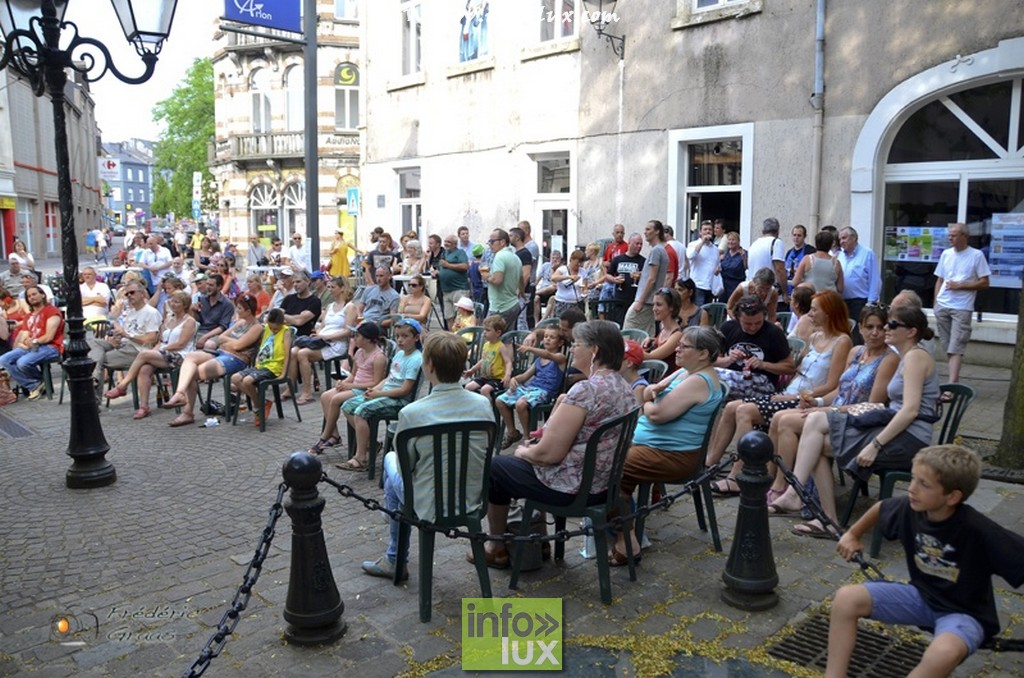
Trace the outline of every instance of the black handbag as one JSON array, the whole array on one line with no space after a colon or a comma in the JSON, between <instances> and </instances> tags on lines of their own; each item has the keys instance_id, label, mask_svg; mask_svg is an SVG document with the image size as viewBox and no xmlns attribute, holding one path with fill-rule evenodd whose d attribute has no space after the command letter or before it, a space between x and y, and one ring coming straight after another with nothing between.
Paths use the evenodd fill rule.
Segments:
<instances>
[{"instance_id":1,"label":"black handbag","mask_svg":"<svg viewBox=\"0 0 1024 678\"><path fill-rule=\"evenodd\" d=\"M849 415L848 420L849 425L859 429L867 429L882 428L889 424L892 419L896 415L896 411L888 408L876 408L862 414L856 415Z\"/></svg>"}]
</instances>

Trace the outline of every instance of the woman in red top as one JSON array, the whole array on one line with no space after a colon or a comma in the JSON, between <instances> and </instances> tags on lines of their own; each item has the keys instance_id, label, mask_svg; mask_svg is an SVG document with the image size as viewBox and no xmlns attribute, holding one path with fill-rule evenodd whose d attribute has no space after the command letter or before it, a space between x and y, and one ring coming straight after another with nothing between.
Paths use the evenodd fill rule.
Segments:
<instances>
[{"instance_id":1,"label":"woman in red top","mask_svg":"<svg viewBox=\"0 0 1024 678\"><path fill-rule=\"evenodd\" d=\"M6 370L11 378L29 392L29 399L37 399L44 389L41 364L59 358L63 349L63 320L58 309L52 305L47 303L45 294L39 286L30 286L25 290L27 302L31 311L29 316L22 321L22 331L18 332L11 351L0 357L0 367Z\"/></svg>"}]
</instances>

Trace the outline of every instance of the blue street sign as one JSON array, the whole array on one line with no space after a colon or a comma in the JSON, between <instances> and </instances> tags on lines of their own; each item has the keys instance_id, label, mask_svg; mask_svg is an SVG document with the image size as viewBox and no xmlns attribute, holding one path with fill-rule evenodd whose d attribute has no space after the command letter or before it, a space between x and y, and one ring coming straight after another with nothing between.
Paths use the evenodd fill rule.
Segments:
<instances>
[{"instance_id":1,"label":"blue street sign","mask_svg":"<svg viewBox=\"0 0 1024 678\"><path fill-rule=\"evenodd\" d=\"M200 202L201 201L197 199L193 199L191 202L191 207L193 211L197 210L201 208Z\"/></svg>"},{"instance_id":2,"label":"blue street sign","mask_svg":"<svg viewBox=\"0 0 1024 678\"><path fill-rule=\"evenodd\" d=\"M349 187L346 192L347 210L348 214L354 216L359 216L360 212L360 193L358 187Z\"/></svg>"},{"instance_id":3,"label":"blue street sign","mask_svg":"<svg viewBox=\"0 0 1024 678\"><path fill-rule=\"evenodd\" d=\"M201 216L201 210L195 207L192 211L192 215L193 219L199 219Z\"/></svg>"},{"instance_id":4,"label":"blue street sign","mask_svg":"<svg viewBox=\"0 0 1024 678\"><path fill-rule=\"evenodd\" d=\"M302 31L301 12L302 3L295 0L225 0L225 10L224 15L226 19L242 23L298 32Z\"/></svg>"}]
</instances>

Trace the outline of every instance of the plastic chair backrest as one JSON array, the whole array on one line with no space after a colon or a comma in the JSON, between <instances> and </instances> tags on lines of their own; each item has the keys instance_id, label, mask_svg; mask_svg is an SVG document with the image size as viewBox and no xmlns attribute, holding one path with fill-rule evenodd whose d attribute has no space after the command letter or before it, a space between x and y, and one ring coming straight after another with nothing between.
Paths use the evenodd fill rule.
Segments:
<instances>
[{"instance_id":1,"label":"plastic chair backrest","mask_svg":"<svg viewBox=\"0 0 1024 678\"><path fill-rule=\"evenodd\" d=\"M462 328L455 333L462 337L469 337L467 344L469 351L467 360L470 366L476 364L480 359L483 343L483 336L484 328L479 326Z\"/></svg>"},{"instance_id":2,"label":"plastic chair backrest","mask_svg":"<svg viewBox=\"0 0 1024 678\"><path fill-rule=\"evenodd\" d=\"M952 393L952 400L941 404L945 410L938 439L936 444L952 444L956 437L960 423L968 407L976 396L975 390L968 385L957 383L946 383L939 386L940 393Z\"/></svg>"},{"instance_id":3,"label":"plastic chair backrest","mask_svg":"<svg viewBox=\"0 0 1024 678\"><path fill-rule=\"evenodd\" d=\"M719 302L710 302L703 305L702 308L707 311L710 324L715 327L719 327L725 320L726 310L726 304Z\"/></svg>"},{"instance_id":4,"label":"plastic chair backrest","mask_svg":"<svg viewBox=\"0 0 1024 678\"><path fill-rule=\"evenodd\" d=\"M597 456L600 442L608 437L613 438L615 446L612 459L607 494L607 510L614 508L618 499L619 485L625 460L641 408L636 408L625 414L605 421L595 430L588 441L582 465L582 473L580 489L572 503L559 510L565 515L576 513L583 515L587 508L589 497L588 488L592 487L596 469Z\"/></svg>"},{"instance_id":5,"label":"plastic chair backrest","mask_svg":"<svg viewBox=\"0 0 1024 678\"><path fill-rule=\"evenodd\" d=\"M389 339L393 337L393 333L395 324L404 317L400 314L387 314L378 319L377 323L381 333L381 335ZM388 324L384 325L386 321Z\"/></svg>"},{"instance_id":6,"label":"plastic chair backrest","mask_svg":"<svg viewBox=\"0 0 1024 678\"><path fill-rule=\"evenodd\" d=\"M105 319L94 319L86 322L87 328L91 330L96 338L99 339L105 338L108 334L112 326L112 321Z\"/></svg>"},{"instance_id":7,"label":"plastic chair backrest","mask_svg":"<svg viewBox=\"0 0 1024 678\"><path fill-rule=\"evenodd\" d=\"M633 328L631 329L620 330L624 339L631 339L641 344L649 338L648 334L645 330Z\"/></svg>"},{"instance_id":8,"label":"plastic chair backrest","mask_svg":"<svg viewBox=\"0 0 1024 678\"><path fill-rule=\"evenodd\" d=\"M776 313L776 318L783 331L788 333L788 329L793 313L789 311L781 311Z\"/></svg>"},{"instance_id":9,"label":"plastic chair backrest","mask_svg":"<svg viewBox=\"0 0 1024 678\"><path fill-rule=\"evenodd\" d=\"M794 336L795 337L788 337L788 341L795 365L799 365L801 361L807 345L804 340Z\"/></svg>"},{"instance_id":10,"label":"plastic chair backrest","mask_svg":"<svg viewBox=\"0 0 1024 678\"><path fill-rule=\"evenodd\" d=\"M551 317L553 318L546 318L542 320L536 324L535 329L558 328L560 320L557 318Z\"/></svg>"},{"instance_id":11,"label":"plastic chair backrest","mask_svg":"<svg viewBox=\"0 0 1024 678\"><path fill-rule=\"evenodd\" d=\"M413 440L428 436L433 443L434 513L433 524L443 526L464 525L467 517L482 517L486 504L491 460L495 444L497 427L494 421L464 421L411 428L398 432L395 444L401 469L405 494L403 511L408 516L415 517L414 472L416 463L413 457ZM472 443L484 445L484 456L478 467L470 468Z\"/></svg>"},{"instance_id":12,"label":"plastic chair backrest","mask_svg":"<svg viewBox=\"0 0 1024 678\"><path fill-rule=\"evenodd\" d=\"M485 316L485 307L483 303L479 302L474 302L474 312L476 317L482 322Z\"/></svg>"},{"instance_id":13,"label":"plastic chair backrest","mask_svg":"<svg viewBox=\"0 0 1024 678\"><path fill-rule=\"evenodd\" d=\"M527 370L532 362L533 355L529 353L520 353L518 349L521 345L524 339L531 334L529 331L515 330L504 332L500 339L504 343L510 343L513 351L513 375L521 374Z\"/></svg>"},{"instance_id":14,"label":"plastic chair backrest","mask_svg":"<svg viewBox=\"0 0 1024 678\"><path fill-rule=\"evenodd\" d=\"M665 361L654 359L648 359L641 363L640 373L645 376L648 382L653 385L661 381L664 376L668 372L669 366Z\"/></svg>"},{"instance_id":15,"label":"plastic chair backrest","mask_svg":"<svg viewBox=\"0 0 1024 678\"><path fill-rule=\"evenodd\" d=\"M382 348L389 363L394 357L398 349L397 344L393 339L387 338L383 339L384 344Z\"/></svg>"}]
</instances>

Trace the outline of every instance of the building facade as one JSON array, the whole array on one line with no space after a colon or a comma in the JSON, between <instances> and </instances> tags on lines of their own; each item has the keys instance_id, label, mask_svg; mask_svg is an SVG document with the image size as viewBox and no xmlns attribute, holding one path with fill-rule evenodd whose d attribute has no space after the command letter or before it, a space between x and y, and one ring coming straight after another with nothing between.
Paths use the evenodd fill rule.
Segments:
<instances>
[{"instance_id":1,"label":"building facade","mask_svg":"<svg viewBox=\"0 0 1024 678\"><path fill-rule=\"evenodd\" d=\"M304 151L304 99L302 46L292 41L296 34L260 28L258 32L272 36L268 38L220 30L217 34L214 60L216 111L216 137L210 152L210 169L218 186L220 201L220 232L238 242L247 242L250 234L257 233L264 238L280 237L287 243L289 233L307 233ZM359 3L354 0L319 1L317 5L319 13L317 37L317 144L319 161L319 227L322 253L327 254L334 231L342 227L350 241L354 240L358 213L361 112L361 70L359 28Z\"/></svg>"},{"instance_id":2,"label":"building facade","mask_svg":"<svg viewBox=\"0 0 1024 678\"><path fill-rule=\"evenodd\" d=\"M5 69L0 76L0 140L0 255L6 261L16 239L22 240L37 261L61 256L60 214L57 191L57 176L52 105L48 97L36 97L26 83L16 78L10 69ZM67 84L65 109L71 166L72 202L77 231L81 233L99 226L102 209L96 160L99 135L94 112L94 103L86 84L72 80ZM84 248L84 242L79 237L79 246Z\"/></svg>"},{"instance_id":3,"label":"building facade","mask_svg":"<svg viewBox=\"0 0 1024 678\"><path fill-rule=\"evenodd\" d=\"M127 141L102 143L103 154L98 161L99 174L101 181L101 192L104 202L104 212L107 224L131 227L142 226L148 219L156 216L151 211L154 163L153 142L139 139L134 139Z\"/></svg>"},{"instance_id":4,"label":"building facade","mask_svg":"<svg viewBox=\"0 0 1024 678\"><path fill-rule=\"evenodd\" d=\"M975 339L1013 344L1024 255L1024 111L1021 104L1024 63L1024 1L1009 0L967 5L949 0L919 4L865 0L853 3L800 0L637 0L617 3L616 15L606 16L605 32L626 37L622 61L595 31L583 1L428 3L421 0L383 0L365 5L366 85L363 223L396 232L411 226L435 234L466 225L477 240L491 228L527 219L549 240L563 234L565 247L607 236L615 222L637 231L652 217L676 226L687 241L702 218L721 218L749 244L766 216L778 217L786 235L793 224L852 226L883 261L884 299L902 287L916 288L930 305L937 252L946 246L945 226L958 220L970 224L972 245L986 249L994 272L992 289L979 294Z\"/></svg>"}]
</instances>

